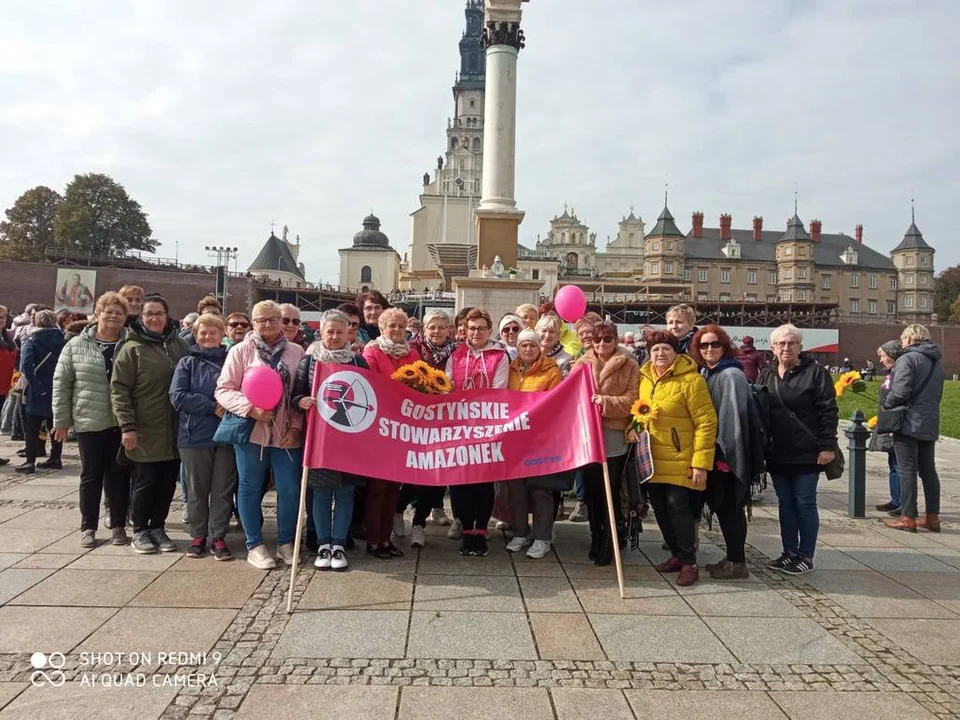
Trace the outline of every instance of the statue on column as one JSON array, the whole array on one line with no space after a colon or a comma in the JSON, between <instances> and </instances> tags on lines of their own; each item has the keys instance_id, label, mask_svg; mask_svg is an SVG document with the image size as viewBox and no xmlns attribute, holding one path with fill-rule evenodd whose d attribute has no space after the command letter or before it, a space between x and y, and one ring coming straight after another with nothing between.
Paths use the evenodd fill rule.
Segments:
<instances>
[{"instance_id":1,"label":"statue on column","mask_svg":"<svg viewBox=\"0 0 960 720\"><path fill-rule=\"evenodd\" d=\"M437 161L437 168L438 170L442 170L443 166L443 158L442 156L438 156Z\"/></svg>"},{"instance_id":2,"label":"statue on column","mask_svg":"<svg viewBox=\"0 0 960 720\"><path fill-rule=\"evenodd\" d=\"M424 186L429 185L430 181L430 174L425 172L423 176L423 184Z\"/></svg>"}]
</instances>

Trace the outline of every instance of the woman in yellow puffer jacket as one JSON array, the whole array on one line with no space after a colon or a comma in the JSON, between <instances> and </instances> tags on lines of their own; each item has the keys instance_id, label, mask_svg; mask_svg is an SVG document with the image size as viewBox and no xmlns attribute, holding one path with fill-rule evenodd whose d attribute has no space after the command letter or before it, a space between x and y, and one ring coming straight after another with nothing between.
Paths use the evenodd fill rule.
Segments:
<instances>
[{"instance_id":1,"label":"woman in yellow puffer jacket","mask_svg":"<svg viewBox=\"0 0 960 720\"><path fill-rule=\"evenodd\" d=\"M698 578L695 549L695 521L690 512L690 493L705 489L707 471L713 467L717 429L717 416L706 382L700 374L696 363L687 355L679 354L677 338L669 332L658 331L647 335L647 345L651 358L640 370L639 398L650 400L656 409L656 418L648 423L655 473L647 487L658 525L671 552L671 558L657 566L659 572L680 572L676 583L682 586L694 584Z\"/></svg>"}]
</instances>

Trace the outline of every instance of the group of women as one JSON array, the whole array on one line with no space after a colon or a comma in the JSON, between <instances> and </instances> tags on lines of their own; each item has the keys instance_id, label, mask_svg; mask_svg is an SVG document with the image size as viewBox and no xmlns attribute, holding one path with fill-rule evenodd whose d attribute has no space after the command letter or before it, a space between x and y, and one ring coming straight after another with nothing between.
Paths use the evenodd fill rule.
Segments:
<instances>
[{"instance_id":1,"label":"group of women","mask_svg":"<svg viewBox=\"0 0 960 720\"><path fill-rule=\"evenodd\" d=\"M268 300L255 305L250 315L205 312L191 325L188 346L162 297L106 293L96 301L95 322L66 344L56 361L49 425L58 444L74 428L81 454L81 546L95 545L101 489L108 498L113 544L126 544L127 513L133 525L132 547L138 554L178 550L164 529L182 463L192 539L187 556L232 559L224 538L235 511L245 534L248 562L261 569L299 562L294 555L305 421L317 402L310 392L318 363L344 364L391 376L401 366L420 359L447 373L453 388L545 392L557 387L574 367L587 366L598 388L591 401L600 411L615 511L614 524L608 519L603 466L592 464L579 470L591 534L590 559L601 566L612 562L613 543L625 543L625 525L622 483L638 434L633 409L639 397L651 406L640 428L648 432L653 475L644 487L670 555L657 570L676 574L679 586L697 582L698 525L705 505L718 516L727 556L706 569L717 579L746 578L746 507L757 466L750 454L752 392L730 336L718 325L696 328L693 310L684 304L671 309L665 330L648 332L644 339L649 359L640 367L633 352L620 344L617 325L590 312L568 329L549 304L523 306L495 322L482 308L465 308L452 323L444 312L429 312L413 337L407 316L374 291L321 316L318 339L304 348L297 311ZM783 552L769 567L794 575L812 571L819 523L815 494L820 475L837 451L837 405L830 373L802 351L802 331L785 324L771 333L776 364L765 368L756 382L770 393L768 466L778 498ZM442 489L317 469L310 471L308 508L318 569L344 570L360 524L368 555L385 560L403 555L393 540L406 534L402 513L414 503L411 546L423 547L427 518L446 525ZM899 471L903 511L891 527L939 529L933 442L938 433L930 402L938 402L944 378L937 351L923 326L908 326L883 402L907 407L905 423L892 441ZM489 553L488 528L493 515L514 533L505 549L541 559L551 550L560 495L573 486L573 472L507 482L461 485L450 488L453 519L448 535L461 539L459 554L482 557ZM256 408L243 394L244 375L257 366L273 368L282 382L282 398L273 408ZM262 502L269 476L277 493L277 544L275 554L264 544ZM916 474L923 478L928 514L916 522ZM235 429L229 441L217 434L227 425Z\"/></svg>"}]
</instances>

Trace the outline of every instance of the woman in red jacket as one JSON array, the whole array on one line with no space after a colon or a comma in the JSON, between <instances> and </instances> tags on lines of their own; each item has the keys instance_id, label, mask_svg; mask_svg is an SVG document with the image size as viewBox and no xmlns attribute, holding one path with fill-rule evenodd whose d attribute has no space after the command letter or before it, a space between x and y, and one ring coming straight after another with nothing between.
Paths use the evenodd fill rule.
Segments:
<instances>
[{"instance_id":1,"label":"woman in red jacket","mask_svg":"<svg viewBox=\"0 0 960 720\"><path fill-rule=\"evenodd\" d=\"M401 486L400 482L370 478L367 484L365 515L365 536L368 553L378 558L385 559L402 556L403 552L392 543L391 534L397 502ZM379 336L368 343L363 352L363 356L371 370L389 377L401 366L420 360L420 355L406 340L407 315L402 309L390 308L382 312L378 319Z\"/></svg>"}]
</instances>

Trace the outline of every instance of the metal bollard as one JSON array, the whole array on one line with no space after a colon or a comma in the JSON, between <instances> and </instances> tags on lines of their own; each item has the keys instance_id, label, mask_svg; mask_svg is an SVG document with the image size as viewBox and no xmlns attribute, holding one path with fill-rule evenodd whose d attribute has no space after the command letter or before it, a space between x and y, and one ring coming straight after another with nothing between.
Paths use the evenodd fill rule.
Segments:
<instances>
[{"instance_id":1,"label":"metal bollard","mask_svg":"<svg viewBox=\"0 0 960 720\"><path fill-rule=\"evenodd\" d=\"M856 518L866 518L865 512L866 472L866 447L872 432L864 424L864 416L861 410L856 410L852 418L852 426L844 431L849 439L848 452L848 516Z\"/></svg>"}]
</instances>

